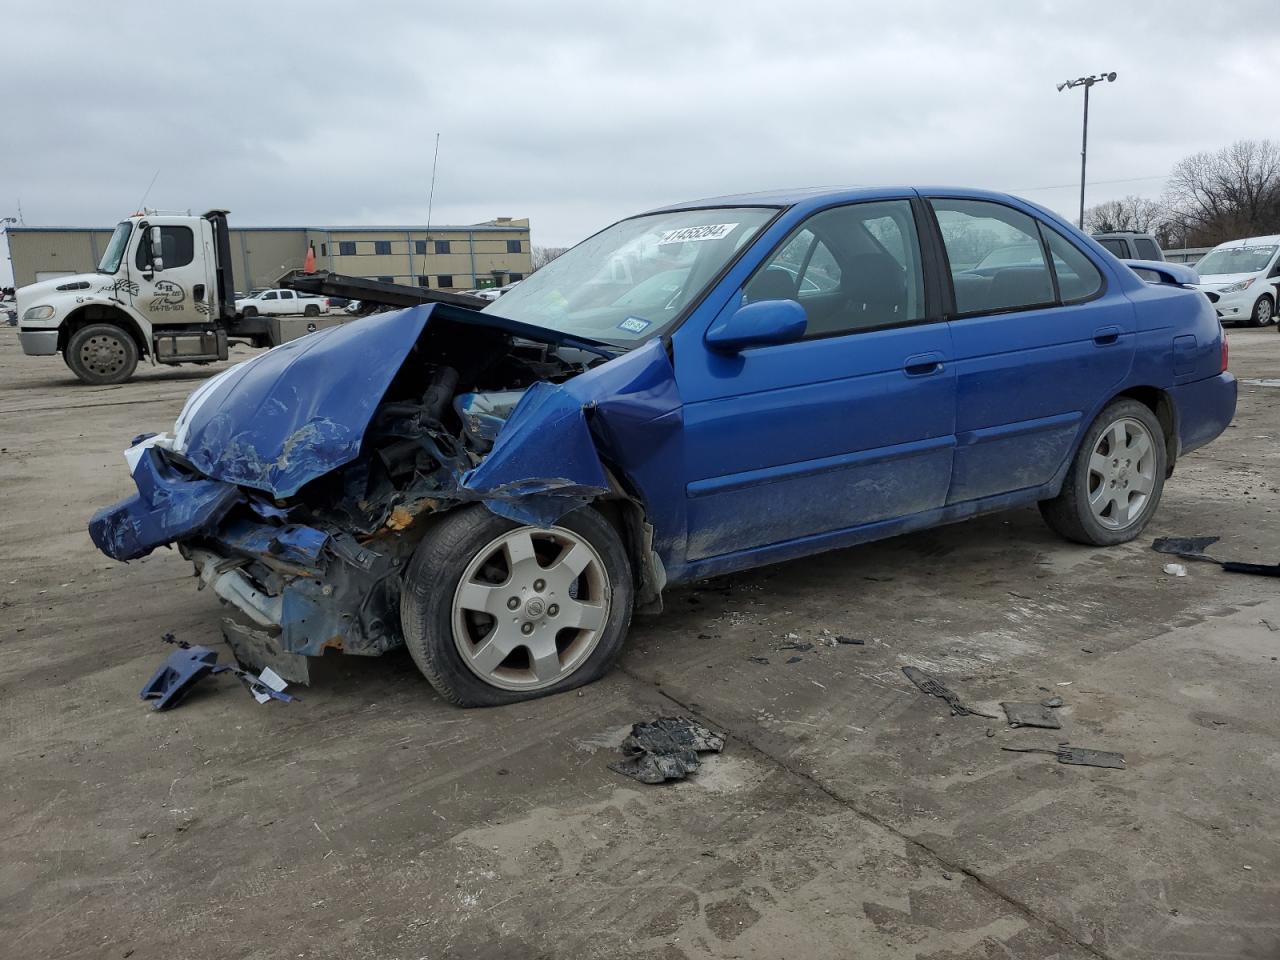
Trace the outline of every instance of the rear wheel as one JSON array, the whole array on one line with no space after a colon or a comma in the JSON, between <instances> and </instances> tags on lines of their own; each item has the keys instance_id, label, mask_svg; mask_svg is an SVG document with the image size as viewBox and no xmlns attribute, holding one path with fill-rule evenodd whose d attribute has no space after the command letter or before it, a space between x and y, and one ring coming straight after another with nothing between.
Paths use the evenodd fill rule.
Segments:
<instances>
[{"instance_id":1,"label":"rear wheel","mask_svg":"<svg viewBox=\"0 0 1280 960\"><path fill-rule=\"evenodd\" d=\"M138 360L138 349L132 337L124 330L112 324L101 323L86 326L72 334L64 349L64 360L75 375L84 382L96 385L118 384L127 380L135 371Z\"/></svg>"},{"instance_id":2,"label":"rear wheel","mask_svg":"<svg viewBox=\"0 0 1280 960\"><path fill-rule=\"evenodd\" d=\"M320 315L320 310L318 306L314 304L310 304L304 307L304 315L308 317L315 317Z\"/></svg>"},{"instance_id":3,"label":"rear wheel","mask_svg":"<svg viewBox=\"0 0 1280 960\"><path fill-rule=\"evenodd\" d=\"M572 689L604 676L620 654L631 615L634 591L629 557L615 529L592 508L577 510L548 529L514 523L476 505L448 513L420 544L408 569L401 601L401 619L407 647L423 674L447 700L465 706L489 706L510 703Z\"/></svg>"},{"instance_id":4,"label":"rear wheel","mask_svg":"<svg viewBox=\"0 0 1280 960\"><path fill-rule=\"evenodd\" d=\"M1263 327L1271 323L1274 319L1274 305L1269 295L1262 295L1255 303L1248 322L1251 327Z\"/></svg>"},{"instance_id":5,"label":"rear wheel","mask_svg":"<svg viewBox=\"0 0 1280 960\"><path fill-rule=\"evenodd\" d=\"M1167 453L1161 424L1149 408L1135 400L1121 399L1110 403L1087 430L1057 497L1039 503L1042 515L1050 527L1068 540L1096 546L1114 545L1135 539L1149 521L1160 501L1166 472Z\"/></svg>"}]
</instances>

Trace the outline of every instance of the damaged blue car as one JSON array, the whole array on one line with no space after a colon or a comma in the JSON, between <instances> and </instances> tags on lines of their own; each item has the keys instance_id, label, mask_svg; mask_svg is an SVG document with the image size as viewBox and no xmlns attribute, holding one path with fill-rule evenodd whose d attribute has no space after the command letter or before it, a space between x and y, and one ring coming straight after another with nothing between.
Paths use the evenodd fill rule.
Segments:
<instances>
[{"instance_id":1,"label":"damaged blue car","mask_svg":"<svg viewBox=\"0 0 1280 960\"><path fill-rule=\"evenodd\" d=\"M1234 415L1236 392L1221 326L1190 270L1170 263L1123 263L1052 212L1007 195L955 189L826 189L733 197L674 206L618 222L559 257L481 311L439 303L370 316L275 348L209 379L190 398L170 433L139 437L126 454L138 493L94 515L89 531L102 552L126 562L173 543L226 605L223 632L240 660L306 682L309 661L331 649L372 656L404 645L440 694L459 705L494 705L568 689L601 677L618 657L633 611L659 609L664 587L1036 502L1051 527L1073 541L1101 546L1133 540L1150 519L1179 457L1219 436Z\"/></svg>"}]
</instances>

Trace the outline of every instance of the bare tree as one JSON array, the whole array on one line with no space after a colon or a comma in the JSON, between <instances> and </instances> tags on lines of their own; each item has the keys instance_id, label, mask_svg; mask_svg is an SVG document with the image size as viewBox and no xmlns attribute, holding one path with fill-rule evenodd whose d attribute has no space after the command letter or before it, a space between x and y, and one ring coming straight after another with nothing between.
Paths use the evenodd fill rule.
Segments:
<instances>
[{"instance_id":1,"label":"bare tree","mask_svg":"<svg viewBox=\"0 0 1280 960\"><path fill-rule=\"evenodd\" d=\"M1092 233L1127 231L1145 233L1157 231L1167 218L1166 210L1160 202L1135 195L1128 195L1121 199L1108 201L1089 208L1085 212L1085 229Z\"/></svg>"},{"instance_id":2,"label":"bare tree","mask_svg":"<svg viewBox=\"0 0 1280 960\"><path fill-rule=\"evenodd\" d=\"M1192 245L1207 245L1247 236L1280 232L1280 143L1273 140L1240 140L1218 151L1193 154L1175 165L1166 189L1166 202L1171 212L1171 219L1181 225L1183 235Z\"/></svg>"},{"instance_id":3,"label":"bare tree","mask_svg":"<svg viewBox=\"0 0 1280 960\"><path fill-rule=\"evenodd\" d=\"M533 270L536 271L564 253L569 248L557 247L546 247L534 245L531 251Z\"/></svg>"}]
</instances>

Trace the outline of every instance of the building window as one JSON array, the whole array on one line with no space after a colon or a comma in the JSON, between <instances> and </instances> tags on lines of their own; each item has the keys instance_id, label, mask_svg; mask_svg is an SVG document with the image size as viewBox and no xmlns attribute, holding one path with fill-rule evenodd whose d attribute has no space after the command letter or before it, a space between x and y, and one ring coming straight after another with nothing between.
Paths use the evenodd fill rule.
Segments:
<instances>
[{"instance_id":1,"label":"building window","mask_svg":"<svg viewBox=\"0 0 1280 960\"><path fill-rule=\"evenodd\" d=\"M450 240L434 240L434 250L435 254L450 254Z\"/></svg>"},{"instance_id":2,"label":"building window","mask_svg":"<svg viewBox=\"0 0 1280 960\"><path fill-rule=\"evenodd\" d=\"M427 251L427 240L414 240L415 253L418 255L426 255ZM419 284L424 286L426 284Z\"/></svg>"},{"instance_id":3,"label":"building window","mask_svg":"<svg viewBox=\"0 0 1280 960\"><path fill-rule=\"evenodd\" d=\"M320 256L327 256L327 244L322 242L320 245Z\"/></svg>"},{"instance_id":4,"label":"building window","mask_svg":"<svg viewBox=\"0 0 1280 960\"><path fill-rule=\"evenodd\" d=\"M377 240L379 241L374 241L374 255L391 255L391 242L389 241Z\"/></svg>"},{"instance_id":5,"label":"building window","mask_svg":"<svg viewBox=\"0 0 1280 960\"><path fill-rule=\"evenodd\" d=\"M454 284L452 275L438 275L437 280L437 286L441 288L452 288Z\"/></svg>"},{"instance_id":6,"label":"building window","mask_svg":"<svg viewBox=\"0 0 1280 960\"><path fill-rule=\"evenodd\" d=\"M356 255L356 243L353 241L340 241L338 244L338 252L340 256L352 256Z\"/></svg>"},{"instance_id":7,"label":"building window","mask_svg":"<svg viewBox=\"0 0 1280 960\"><path fill-rule=\"evenodd\" d=\"M521 253L521 240L506 240L506 253Z\"/></svg>"},{"instance_id":8,"label":"building window","mask_svg":"<svg viewBox=\"0 0 1280 960\"><path fill-rule=\"evenodd\" d=\"M518 272L508 272L508 281L512 283L523 280L523 274Z\"/></svg>"},{"instance_id":9,"label":"building window","mask_svg":"<svg viewBox=\"0 0 1280 960\"><path fill-rule=\"evenodd\" d=\"M427 288L430 286L429 281L429 277L425 275L419 275L417 278L417 286L423 288Z\"/></svg>"}]
</instances>

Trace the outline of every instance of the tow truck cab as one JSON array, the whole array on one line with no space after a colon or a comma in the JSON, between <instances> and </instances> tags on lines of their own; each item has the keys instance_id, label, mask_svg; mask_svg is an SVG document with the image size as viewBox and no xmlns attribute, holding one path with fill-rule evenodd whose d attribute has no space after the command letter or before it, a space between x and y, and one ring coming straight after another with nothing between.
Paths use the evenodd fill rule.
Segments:
<instances>
[{"instance_id":1,"label":"tow truck cab","mask_svg":"<svg viewBox=\"0 0 1280 960\"><path fill-rule=\"evenodd\" d=\"M227 359L228 337L236 335L226 211L213 210L200 217L144 211L118 223L95 273L58 277L21 288L16 292L21 344L26 355L61 355L79 379L96 384L119 383L129 378L141 357L149 357L153 363L177 364Z\"/></svg>"}]
</instances>

